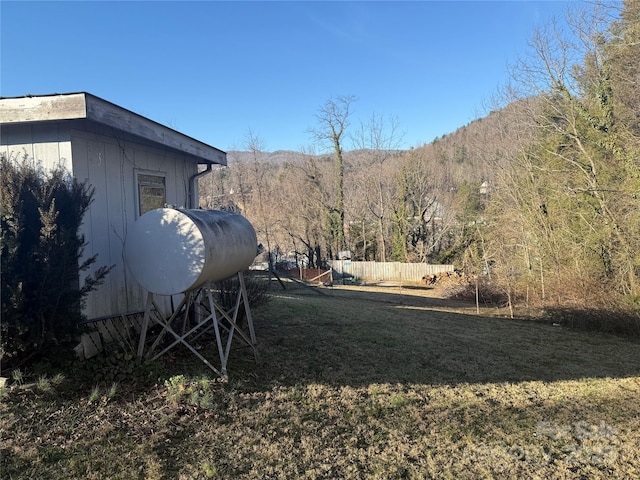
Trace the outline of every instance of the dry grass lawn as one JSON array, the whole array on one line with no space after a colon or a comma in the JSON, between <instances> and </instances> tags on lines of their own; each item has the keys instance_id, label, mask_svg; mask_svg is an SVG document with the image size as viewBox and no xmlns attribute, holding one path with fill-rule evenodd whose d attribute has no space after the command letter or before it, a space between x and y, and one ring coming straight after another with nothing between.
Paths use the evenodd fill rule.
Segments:
<instances>
[{"instance_id":1,"label":"dry grass lawn","mask_svg":"<svg viewBox=\"0 0 640 480\"><path fill-rule=\"evenodd\" d=\"M476 315L475 306L434 297L428 289L347 287L314 289L289 286L286 291L274 289L270 303L254 312L261 362L257 366L246 348L231 352L229 383L216 382L195 357L177 350L167 355L161 364L142 369L151 381L122 381L118 385L81 375L87 366L65 373L66 379L58 385L15 383L4 390L0 408L1 478L100 479L218 478L223 479L400 479L556 478L561 479L640 478L640 342L596 333L571 331L545 323L497 318L492 310Z\"/></svg>"}]
</instances>

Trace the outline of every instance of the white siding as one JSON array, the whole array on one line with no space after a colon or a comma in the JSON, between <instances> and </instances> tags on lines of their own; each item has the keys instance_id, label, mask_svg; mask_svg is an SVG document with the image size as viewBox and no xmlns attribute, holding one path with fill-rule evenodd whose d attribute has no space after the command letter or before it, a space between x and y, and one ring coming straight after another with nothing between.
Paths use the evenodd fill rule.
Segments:
<instances>
[{"instance_id":1,"label":"white siding","mask_svg":"<svg viewBox=\"0 0 640 480\"><path fill-rule=\"evenodd\" d=\"M40 161L46 170L61 164L80 182L86 182L95 189L94 200L85 216L81 230L87 244L83 255L87 258L97 254L97 262L81 276L95 272L97 267L114 265L104 284L88 296L84 313L90 318L120 314L144 308L146 293L129 274L125 266L122 251L128 228L137 218L137 190L135 170L163 172L166 176L166 199L168 204L184 207L188 205L188 179L198 171L193 159L179 153L133 141L131 136L120 134L106 135L104 129L97 128L93 129L84 124L82 130L69 130L68 124L61 122L47 122L39 124L2 125L0 140L0 154L20 159L26 154L30 158Z\"/></svg>"},{"instance_id":2,"label":"white siding","mask_svg":"<svg viewBox=\"0 0 640 480\"><path fill-rule=\"evenodd\" d=\"M107 197L107 208L109 231L109 265L115 265L108 278L109 294L111 303L109 309L118 313L134 310L136 306L130 309L127 291L125 266L122 261L122 253L127 224L131 219L131 207L127 203L133 201L134 195L129 186L124 184L122 180L124 176L123 168L124 156L120 148L112 143L105 143L105 158L110 159L105 165L105 178L112 182L109 190L113 193ZM136 298L140 297L139 293Z\"/></svg>"},{"instance_id":3,"label":"white siding","mask_svg":"<svg viewBox=\"0 0 640 480\"><path fill-rule=\"evenodd\" d=\"M197 170L195 163L179 154L116 138L74 130L72 135L74 173L79 180L87 180L95 189L94 201L84 220L83 231L89 243L85 252L87 256L98 254L97 261L88 273L103 265L114 266L103 285L88 297L85 312L88 317L92 318L128 312L144 308L146 293L129 274L124 263L122 250L128 227L137 219L137 187L135 177L136 170L166 173L167 203L179 206L187 206L188 180Z\"/></svg>"},{"instance_id":4,"label":"white siding","mask_svg":"<svg viewBox=\"0 0 640 480\"><path fill-rule=\"evenodd\" d=\"M61 165L71 172L71 144L68 130L58 123L12 126L3 124L0 136L0 153L9 158L21 159L25 156L40 162L45 169L49 169Z\"/></svg>"}]
</instances>

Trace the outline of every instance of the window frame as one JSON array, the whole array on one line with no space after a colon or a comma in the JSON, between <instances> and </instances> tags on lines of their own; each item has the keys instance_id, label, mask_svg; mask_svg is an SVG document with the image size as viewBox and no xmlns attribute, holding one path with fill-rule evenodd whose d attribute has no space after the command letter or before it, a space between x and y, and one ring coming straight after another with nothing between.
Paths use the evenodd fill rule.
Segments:
<instances>
[{"instance_id":1,"label":"window frame","mask_svg":"<svg viewBox=\"0 0 640 480\"><path fill-rule=\"evenodd\" d=\"M152 210L156 208L161 208L165 206L167 201L167 176L166 172L147 170L139 170L135 169L135 188L136 210L136 216L138 218L148 211ZM162 204L145 210L143 212L143 204L144 206L142 191L143 187L158 188L162 188L163 193ZM154 182L144 177L155 177L162 180L162 182Z\"/></svg>"}]
</instances>

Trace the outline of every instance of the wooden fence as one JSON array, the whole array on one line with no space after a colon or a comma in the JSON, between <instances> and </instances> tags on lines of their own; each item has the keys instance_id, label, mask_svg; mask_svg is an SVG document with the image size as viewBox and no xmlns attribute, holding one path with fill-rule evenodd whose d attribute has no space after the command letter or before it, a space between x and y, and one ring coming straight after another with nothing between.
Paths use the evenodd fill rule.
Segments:
<instances>
[{"instance_id":1,"label":"wooden fence","mask_svg":"<svg viewBox=\"0 0 640 480\"><path fill-rule=\"evenodd\" d=\"M377 281L420 282L424 276L454 271L454 265L437 265L421 263L377 262L349 261L351 260L336 260L328 262L333 271L333 278L335 282L340 283L343 281L364 281L373 282Z\"/></svg>"}]
</instances>

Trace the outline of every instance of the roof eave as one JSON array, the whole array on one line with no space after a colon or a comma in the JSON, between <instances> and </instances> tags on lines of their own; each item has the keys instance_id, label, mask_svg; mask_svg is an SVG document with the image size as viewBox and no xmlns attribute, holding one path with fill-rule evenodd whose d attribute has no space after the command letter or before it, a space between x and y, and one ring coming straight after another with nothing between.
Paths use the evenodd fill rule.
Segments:
<instances>
[{"instance_id":1,"label":"roof eave","mask_svg":"<svg viewBox=\"0 0 640 480\"><path fill-rule=\"evenodd\" d=\"M147 118L88 93L81 92L77 93L7 98L0 99L0 124L9 124L84 119L114 128L135 135L144 139L188 154L198 159L198 163L205 163L227 165L226 152L211 146Z\"/></svg>"}]
</instances>

